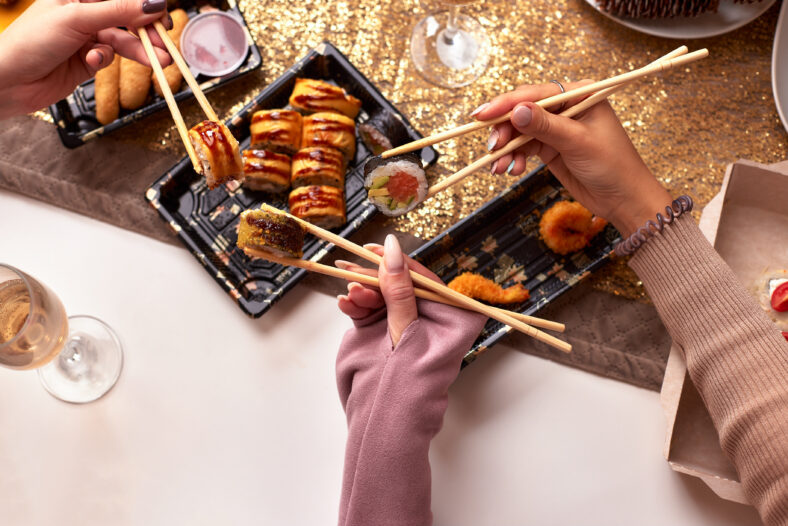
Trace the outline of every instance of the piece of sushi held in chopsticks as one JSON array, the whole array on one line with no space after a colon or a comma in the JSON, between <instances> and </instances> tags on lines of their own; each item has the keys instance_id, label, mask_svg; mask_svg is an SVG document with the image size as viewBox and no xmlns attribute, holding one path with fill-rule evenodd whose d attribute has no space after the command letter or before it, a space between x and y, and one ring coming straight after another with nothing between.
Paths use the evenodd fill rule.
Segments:
<instances>
[{"instance_id":1,"label":"piece of sushi held in chopsticks","mask_svg":"<svg viewBox=\"0 0 788 526\"><path fill-rule=\"evenodd\" d=\"M303 118L303 131L301 148L305 148L318 146L334 148L340 151L346 160L354 158L356 145L354 120L342 114L329 112L319 112Z\"/></svg>"},{"instance_id":2,"label":"piece of sushi held in chopsticks","mask_svg":"<svg viewBox=\"0 0 788 526\"><path fill-rule=\"evenodd\" d=\"M231 180L243 180L244 171L238 142L226 126L219 121L205 120L196 125L189 130L189 138L199 161L202 173L206 178L207 186L212 189Z\"/></svg>"},{"instance_id":3,"label":"piece of sushi held in chopsticks","mask_svg":"<svg viewBox=\"0 0 788 526\"><path fill-rule=\"evenodd\" d=\"M266 150L251 149L243 151L243 168L244 176L243 185L253 190L275 193L281 193L287 191L290 187L291 158L287 155Z\"/></svg>"},{"instance_id":4,"label":"piece of sushi held in chopsticks","mask_svg":"<svg viewBox=\"0 0 788 526\"><path fill-rule=\"evenodd\" d=\"M359 135L366 147L371 151L373 155L379 155L385 151L401 145L407 143L409 138L408 131L404 124L398 116L382 108L380 108L373 113L368 120L358 126Z\"/></svg>"},{"instance_id":5,"label":"piece of sushi held in chopsticks","mask_svg":"<svg viewBox=\"0 0 788 526\"><path fill-rule=\"evenodd\" d=\"M293 189L289 195L288 204L291 214L296 217L326 229L336 228L345 224L346 220L344 189L325 185L312 185Z\"/></svg>"},{"instance_id":6,"label":"piece of sushi held in chopsticks","mask_svg":"<svg viewBox=\"0 0 788 526\"><path fill-rule=\"evenodd\" d=\"M328 111L342 114L354 120L361 108L361 101L355 97L346 93L342 88L320 80L312 79L298 78L295 83L295 87L289 99L290 105L304 113L324 112Z\"/></svg>"},{"instance_id":7,"label":"piece of sushi held in chopsticks","mask_svg":"<svg viewBox=\"0 0 788 526\"><path fill-rule=\"evenodd\" d=\"M251 148L261 150L265 150L292 155L300 149L302 137L302 116L296 111L279 109L258 111L253 114L250 127L251 137Z\"/></svg>"},{"instance_id":8,"label":"piece of sushi held in chopsticks","mask_svg":"<svg viewBox=\"0 0 788 526\"><path fill-rule=\"evenodd\" d=\"M326 147L317 146L302 149L295 154L292 161L291 183L294 188L303 186L320 185L332 186L344 189L346 164L342 154L338 150Z\"/></svg>"},{"instance_id":9,"label":"piece of sushi held in chopsticks","mask_svg":"<svg viewBox=\"0 0 788 526\"><path fill-rule=\"evenodd\" d=\"M369 201L387 216L399 216L413 209L421 203L427 196L428 185L420 157L414 152L384 159L380 157L371 157L364 166L365 180Z\"/></svg>"},{"instance_id":10,"label":"piece of sushi held in chopsticks","mask_svg":"<svg viewBox=\"0 0 788 526\"><path fill-rule=\"evenodd\" d=\"M295 220L283 214L274 213L262 209L258 210L247 210L241 213L238 231L237 246L242 249L258 250L278 256L297 258L303 257L303 249L306 232L302 226Z\"/></svg>"}]
</instances>

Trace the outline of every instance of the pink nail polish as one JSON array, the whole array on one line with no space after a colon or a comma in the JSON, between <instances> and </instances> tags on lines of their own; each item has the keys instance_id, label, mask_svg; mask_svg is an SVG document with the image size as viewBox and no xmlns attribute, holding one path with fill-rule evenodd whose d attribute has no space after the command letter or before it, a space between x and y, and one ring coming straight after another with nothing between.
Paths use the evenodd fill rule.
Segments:
<instances>
[{"instance_id":1,"label":"pink nail polish","mask_svg":"<svg viewBox=\"0 0 788 526\"><path fill-rule=\"evenodd\" d=\"M518 127L525 127L529 125L532 119L532 111L530 107L524 106L520 106L513 112L511 120L514 125Z\"/></svg>"},{"instance_id":2,"label":"pink nail polish","mask_svg":"<svg viewBox=\"0 0 788 526\"><path fill-rule=\"evenodd\" d=\"M496 160L491 166L491 167L490 173L494 175L497 167L498 161Z\"/></svg>"},{"instance_id":3,"label":"pink nail polish","mask_svg":"<svg viewBox=\"0 0 788 526\"><path fill-rule=\"evenodd\" d=\"M487 144L487 150L491 152L497 143L499 136L499 132L495 129L493 129L490 134Z\"/></svg>"},{"instance_id":4,"label":"pink nail polish","mask_svg":"<svg viewBox=\"0 0 788 526\"><path fill-rule=\"evenodd\" d=\"M392 274L399 274L404 268L404 259L398 240L393 234L388 234L385 240L384 247L384 263L387 271Z\"/></svg>"},{"instance_id":5,"label":"pink nail polish","mask_svg":"<svg viewBox=\"0 0 788 526\"><path fill-rule=\"evenodd\" d=\"M474 117L484 110L488 107L489 107L490 103L488 102L489 103L484 103L477 107L469 116Z\"/></svg>"}]
</instances>

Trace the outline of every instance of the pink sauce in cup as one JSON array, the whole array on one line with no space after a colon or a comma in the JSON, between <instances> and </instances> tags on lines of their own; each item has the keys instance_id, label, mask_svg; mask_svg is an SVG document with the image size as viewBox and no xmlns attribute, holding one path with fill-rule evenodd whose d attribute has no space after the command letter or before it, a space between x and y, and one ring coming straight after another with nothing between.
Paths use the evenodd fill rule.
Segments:
<instances>
[{"instance_id":1,"label":"pink sauce in cup","mask_svg":"<svg viewBox=\"0 0 788 526\"><path fill-rule=\"evenodd\" d=\"M189 21L181 36L180 49L184 58L193 72L213 77L217 77L229 74L241 66L247 55L249 49L245 30L241 22L233 15L220 11L210 11L196 16Z\"/></svg>"}]
</instances>

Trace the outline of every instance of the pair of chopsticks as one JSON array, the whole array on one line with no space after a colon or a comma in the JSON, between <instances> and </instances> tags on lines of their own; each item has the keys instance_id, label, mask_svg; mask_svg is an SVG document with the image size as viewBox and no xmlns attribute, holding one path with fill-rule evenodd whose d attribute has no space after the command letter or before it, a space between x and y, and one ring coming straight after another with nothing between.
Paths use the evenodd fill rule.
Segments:
<instances>
[{"instance_id":1,"label":"pair of chopsticks","mask_svg":"<svg viewBox=\"0 0 788 526\"><path fill-rule=\"evenodd\" d=\"M570 352L572 348L570 344L534 327L538 326L550 330L563 331L565 325L520 314L486 305L455 291L444 285L410 270L410 276L417 286L416 293L418 297L456 306L483 314L564 352ZM338 269L307 260L275 256L267 252L245 249L249 255L285 265L289 265L332 276L373 286L378 286L378 279L355 272ZM333 233L267 204L262 204L260 208L272 213L287 215L291 219L298 222L306 231L324 240L334 244L376 265L380 265L382 257L375 253Z\"/></svg>"},{"instance_id":2,"label":"pair of chopsticks","mask_svg":"<svg viewBox=\"0 0 788 526\"><path fill-rule=\"evenodd\" d=\"M196 172L202 173L201 163L197 157L188 135L188 129L179 110L152 45L146 27L140 27L138 31L141 42L148 57L154 72L185 148ZM218 116L211 106L178 49L169 36L166 29L160 21L154 21L153 26L161 38L174 61L193 93L203 111L209 120L219 122Z\"/></svg>"},{"instance_id":3,"label":"pair of chopsticks","mask_svg":"<svg viewBox=\"0 0 788 526\"><path fill-rule=\"evenodd\" d=\"M561 116L574 117L607 97L614 92L642 77L688 64L708 56L708 50L704 48L689 54L687 46L681 46L672 52L641 68L534 102L544 108L561 104L573 99L591 94L588 98L560 113ZM473 131L495 125L510 120L512 111L495 119L470 123L382 152L381 157L386 158L420 149L441 142L464 135ZM489 153L449 177L445 178L429 188L427 198L432 197L461 181L475 171L493 162L529 142L533 138L521 135L512 140L502 148Z\"/></svg>"}]
</instances>

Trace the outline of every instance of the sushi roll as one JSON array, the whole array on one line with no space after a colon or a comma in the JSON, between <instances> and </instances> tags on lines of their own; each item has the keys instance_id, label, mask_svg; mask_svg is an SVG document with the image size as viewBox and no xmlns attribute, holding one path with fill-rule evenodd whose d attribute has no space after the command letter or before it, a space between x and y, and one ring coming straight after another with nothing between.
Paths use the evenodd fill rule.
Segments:
<instances>
[{"instance_id":1,"label":"sushi roll","mask_svg":"<svg viewBox=\"0 0 788 526\"><path fill-rule=\"evenodd\" d=\"M413 152L384 159L380 157L373 157L364 165L365 185L368 191L368 198L380 211L389 216L398 216L406 213L413 209L426 199L428 189L428 185L420 157Z\"/></svg>"},{"instance_id":2,"label":"sushi roll","mask_svg":"<svg viewBox=\"0 0 788 526\"><path fill-rule=\"evenodd\" d=\"M206 120L189 129L189 137L199 160L201 164L202 173L206 178L208 187L212 189L223 183L232 180L239 180L243 178L243 164L240 153L238 142L226 126L220 122Z\"/></svg>"},{"instance_id":3,"label":"sushi roll","mask_svg":"<svg viewBox=\"0 0 788 526\"><path fill-rule=\"evenodd\" d=\"M243 152L244 186L254 190L276 193L284 192L290 188L291 158L287 155L266 150L247 150Z\"/></svg>"},{"instance_id":4,"label":"sushi roll","mask_svg":"<svg viewBox=\"0 0 788 526\"><path fill-rule=\"evenodd\" d=\"M343 190L332 186L317 185L294 188L290 193L288 202L291 214L299 218L326 229L336 228L346 223L344 195Z\"/></svg>"},{"instance_id":5,"label":"sushi roll","mask_svg":"<svg viewBox=\"0 0 788 526\"><path fill-rule=\"evenodd\" d=\"M266 251L278 256L302 258L305 235L305 230L299 223L286 215L260 210L247 210L241 213L238 231L237 246L242 249L250 249Z\"/></svg>"},{"instance_id":6,"label":"sushi roll","mask_svg":"<svg viewBox=\"0 0 788 526\"><path fill-rule=\"evenodd\" d=\"M386 110L381 108L372 114L368 120L358 126L359 136L367 147L374 155L378 155L397 146L407 143L409 139L408 132L404 124L397 116Z\"/></svg>"},{"instance_id":7,"label":"sushi roll","mask_svg":"<svg viewBox=\"0 0 788 526\"><path fill-rule=\"evenodd\" d=\"M303 118L303 134L301 147L306 148L316 146L335 148L341 152L346 160L352 159L355 154L355 121L341 114L328 112L321 112Z\"/></svg>"},{"instance_id":8,"label":"sushi roll","mask_svg":"<svg viewBox=\"0 0 788 526\"><path fill-rule=\"evenodd\" d=\"M298 151L292 159L291 183L294 188L302 186L319 185L333 186L339 188L344 188L345 178L345 161L342 154L336 149L324 147L309 147Z\"/></svg>"},{"instance_id":9,"label":"sushi roll","mask_svg":"<svg viewBox=\"0 0 788 526\"><path fill-rule=\"evenodd\" d=\"M361 108L361 101L353 96L348 94L341 88L332 84L319 80L312 79L298 78L289 100L291 106L305 113L329 111L337 112L354 120Z\"/></svg>"},{"instance_id":10,"label":"sushi roll","mask_svg":"<svg viewBox=\"0 0 788 526\"><path fill-rule=\"evenodd\" d=\"M292 155L300 148L302 132L302 117L298 112L291 110L280 110L266 110L258 111L253 114L250 127L251 137L251 145L252 149L265 150Z\"/></svg>"}]
</instances>

